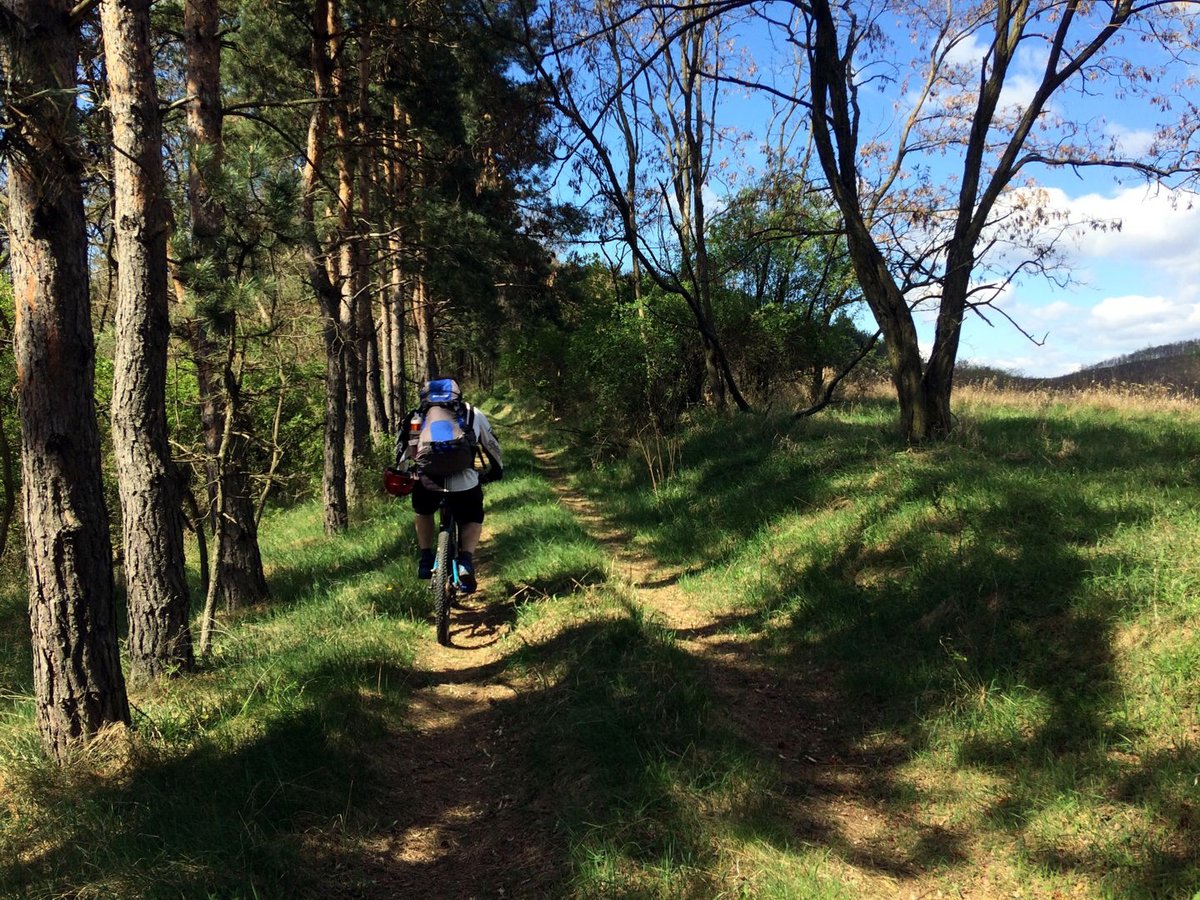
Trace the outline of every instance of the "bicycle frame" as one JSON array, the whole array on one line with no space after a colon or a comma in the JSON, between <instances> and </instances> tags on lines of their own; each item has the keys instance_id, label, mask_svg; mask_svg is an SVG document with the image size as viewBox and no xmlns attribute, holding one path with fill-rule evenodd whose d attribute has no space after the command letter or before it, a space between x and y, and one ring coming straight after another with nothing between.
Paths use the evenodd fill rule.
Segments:
<instances>
[{"instance_id":1,"label":"bicycle frame","mask_svg":"<svg viewBox=\"0 0 1200 900\"><path fill-rule=\"evenodd\" d=\"M449 645L449 617L455 598L461 587L458 564L459 542L458 525L449 506L449 494L444 492L439 505L440 525L437 537L435 561L431 581L438 642L443 645Z\"/></svg>"}]
</instances>

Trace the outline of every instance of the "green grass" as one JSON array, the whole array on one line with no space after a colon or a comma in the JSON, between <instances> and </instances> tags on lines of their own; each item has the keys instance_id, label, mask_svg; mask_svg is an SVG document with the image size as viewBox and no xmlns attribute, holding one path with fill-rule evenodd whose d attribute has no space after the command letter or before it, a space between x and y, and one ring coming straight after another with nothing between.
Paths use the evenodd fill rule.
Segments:
<instances>
[{"instance_id":1,"label":"green grass","mask_svg":"<svg viewBox=\"0 0 1200 900\"><path fill-rule=\"evenodd\" d=\"M522 700L511 714L526 743L529 762L553 802L568 845L569 885L564 892L576 896L713 896L723 882L726 868L716 836L771 817L763 807L763 776L752 754L713 721L705 682L690 656L676 646L671 635L612 589L591 592L591 615L510 656L509 670L526 675L544 687Z\"/></svg>"},{"instance_id":2,"label":"green grass","mask_svg":"<svg viewBox=\"0 0 1200 900\"><path fill-rule=\"evenodd\" d=\"M1050 404L1038 407L982 405L961 410L962 427L951 442L914 451L889 438L878 406L866 404L814 422L746 418L696 424L685 444L681 469L655 495L632 462L583 479L595 498L655 555L692 573L680 583L698 603L720 611L728 632L759 635L759 651L779 666L835 672L841 704L863 733L847 736L846 754L855 752L865 733L885 734L905 749L878 777L882 801L895 815L924 819L932 805L954 822L961 838L999 847L1033 890L1071 889L1080 879L1101 895L1188 896L1200 886L1200 826L1194 806L1200 761L1197 669L1200 635L1195 626L1200 529L1200 410L1182 415ZM943 862L946 881L969 875ZM929 786L958 784L945 798Z\"/></svg>"},{"instance_id":3,"label":"green grass","mask_svg":"<svg viewBox=\"0 0 1200 900\"><path fill-rule=\"evenodd\" d=\"M531 450L516 434L506 435L505 452L505 479L487 488L487 514L490 531L497 532L485 548L487 563L493 566L489 575L497 579L499 590L524 602L570 594L586 586L605 582L608 572L608 559L571 512L560 504L552 486L540 472Z\"/></svg>"}]
</instances>

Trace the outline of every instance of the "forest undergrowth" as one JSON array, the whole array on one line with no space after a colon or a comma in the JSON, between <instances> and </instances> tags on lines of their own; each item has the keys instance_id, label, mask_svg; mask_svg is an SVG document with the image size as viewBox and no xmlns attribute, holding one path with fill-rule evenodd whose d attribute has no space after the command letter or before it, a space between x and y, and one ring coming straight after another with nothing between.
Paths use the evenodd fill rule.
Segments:
<instances>
[{"instance_id":1,"label":"forest undergrowth","mask_svg":"<svg viewBox=\"0 0 1200 900\"><path fill-rule=\"evenodd\" d=\"M100 741L65 770L43 761L34 732L22 596L6 583L0 638L0 894L22 896L292 896L317 893L383 897L406 865L405 882L455 867L379 849L414 823L409 805L445 802L459 844L495 850L452 882L431 883L426 896L515 895L646 897L1058 896L1189 897L1200 887L1197 607L1200 603L1200 409L962 391L953 439L915 450L893 435L894 406L865 400L810 420L695 415L653 480L642 456L598 464L511 406L495 411L509 458L506 479L490 489L481 604L497 627L486 647L458 646L453 667L434 655L424 587L413 576L407 508L379 501L367 526L327 539L315 504L269 515L262 530L273 601L224 621L214 654L198 674L135 692L137 732ZM502 684L511 689L438 731L413 732L421 690ZM389 753L419 737L431 769L398 783ZM437 774L437 752L479 745L490 766Z\"/></svg>"}]
</instances>

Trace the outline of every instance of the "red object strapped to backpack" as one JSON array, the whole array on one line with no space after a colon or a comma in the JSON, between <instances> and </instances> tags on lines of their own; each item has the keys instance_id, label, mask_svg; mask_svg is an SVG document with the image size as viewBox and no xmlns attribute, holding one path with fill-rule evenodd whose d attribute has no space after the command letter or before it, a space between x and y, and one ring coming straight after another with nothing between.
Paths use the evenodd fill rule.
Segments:
<instances>
[{"instance_id":1,"label":"red object strapped to backpack","mask_svg":"<svg viewBox=\"0 0 1200 900\"><path fill-rule=\"evenodd\" d=\"M407 496L412 492L416 484L416 478L409 474L387 466L384 472L383 484L386 492L395 496Z\"/></svg>"}]
</instances>

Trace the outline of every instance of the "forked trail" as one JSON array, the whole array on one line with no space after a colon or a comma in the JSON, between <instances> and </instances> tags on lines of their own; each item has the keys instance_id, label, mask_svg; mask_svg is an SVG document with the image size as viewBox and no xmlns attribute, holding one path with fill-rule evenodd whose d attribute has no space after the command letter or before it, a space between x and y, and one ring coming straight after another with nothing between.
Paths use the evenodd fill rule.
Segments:
<instances>
[{"instance_id":1,"label":"forked trail","mask_svg":"<svg viewBox=\"0 0 1200 900\"><path fill-rule=\"evenodd\" d=\"M418 658L406 730L384 742L387 757L378 761L389 788L382 805L400 816L394 821L381 821L358 859L342 863L358 882L354 894L366 897L532 897L561 895L566 850L556 829L554 800L522 759L522 736L505 733L506 705L521 701L523 691L535 689L507 670L504 658L527 638L516 627L513 599L488 595L486 548L481 563L483 593L468 599L452 618L450 648L426 641ZM534 453L560 498L611 558L612 578L625 583L633 600L674 633L681 647L700 661L721 724L761 751L764 760L779 772L778 815L787 822L794 842L829 846L829 874L864 896L921 896L928 888L895 845L896 824L872 798L874 774L887 748L864 752L854 731L838 718L839 700L828 691L829 673L814 671L784 673L766 664L751 635L729 631L735 617L703 612L676 584L682 573L665 570L594 509L587 497L572 489L550 453L537 449Z\"/></svg>"}]
</instances>

